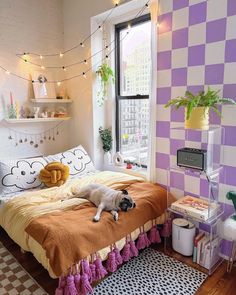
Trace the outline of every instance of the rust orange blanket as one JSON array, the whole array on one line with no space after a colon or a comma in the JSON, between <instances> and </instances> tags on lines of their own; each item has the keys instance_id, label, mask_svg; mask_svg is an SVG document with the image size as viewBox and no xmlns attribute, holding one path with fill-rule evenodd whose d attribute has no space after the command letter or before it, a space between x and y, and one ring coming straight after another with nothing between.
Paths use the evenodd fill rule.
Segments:
<instances>
[{"instance_id":1,"label":"rust orange blanket","mask_svg":"<svg viewBox=\"0 0 236 295\"><path fill-rule=\"evenodd\" d=\"M30 222L25 231L36 240L45 250L51 267L56 275L59 276L67 272L70 267L82 259L99 250L114 243L127 235L137 228L143 225L148 221L154 219L164 213L166 206L166 191L158 185L144 182L138 182L130 185L126 188L129 192L136 202L136 208L126 212L119 212L119 219L116 223L112 218L111 214L103 211L101 220L97 223L93 223L92 219L95 214L96 209L91 203L83 203L68 210L44 215L36 218Z\"/></svg>"}]
</instances>

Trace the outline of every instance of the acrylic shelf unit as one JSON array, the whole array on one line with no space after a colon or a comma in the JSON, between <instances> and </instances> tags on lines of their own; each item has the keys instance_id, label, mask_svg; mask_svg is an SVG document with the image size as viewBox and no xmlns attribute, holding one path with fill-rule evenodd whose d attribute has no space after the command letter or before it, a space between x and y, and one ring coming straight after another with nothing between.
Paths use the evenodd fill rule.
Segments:
<instances>
[{"instance_id":1,"label":"acrylic shelf unit","mask_svg":"<svg viewBox=\"0 0 236 295\"><path fill-rule=\"evenodd\" d=\"M186 129L182 127L177 127L170 130L170 165L167 171L167 201L168 211L177 215L181 216L194 222L196 226L209 232L210 242L210 254L211 260L208 272L209 275L213 273L216 268L222 261L220 254L221 239L218 235L218 224L224 212L224 201L219 192L219 181L223 179L224 175L223 167L221 166L223 155L224 132L224 128L220 127L210 127L209 130L200 130ZM180 212L171 208L171 197L173 196L177 199L188 195L206 200L210 204L206 219L201 219L193 217L192 215L185 212ZM177 166L177 149L184 147L203 149L207 150L207 167L206 171L201 171L193 169ZM218 207L217 211L211 214L210 210L212 204ZM217 249L213 248L213 240L218 239Z\"/></svg>"}]
</instances>

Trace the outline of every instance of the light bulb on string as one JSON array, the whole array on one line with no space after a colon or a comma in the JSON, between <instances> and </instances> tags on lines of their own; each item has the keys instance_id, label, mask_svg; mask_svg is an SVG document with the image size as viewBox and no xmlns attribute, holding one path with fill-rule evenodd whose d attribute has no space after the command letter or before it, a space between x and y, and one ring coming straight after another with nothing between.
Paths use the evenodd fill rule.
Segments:
<instances>
[{"instance_id":1,"label":"light bulb on string","mask_svg":"<svg viewBox=\"0 0 236 295\"><path fill-rule=\"evenodd\" d=\"M103 31L103 28L100 24L99 27L98 27L100 31Z\"/></svg>"},{"instance_id":2,"label":"light bulb on string","mask_svg":"<svg viewBox=\"0 0 236 295\"><path fill-rule=\"evenodd\" d=\"M45 68L42 64L41 69L45 69Z\"/></svg>"},{"instance_id":3,"label":"light bulb on string","mask_svg":"<svg viewBox=\"0 0 236 295\"><path fill-rule=\"evenodd\" d=\"M64 54L60 52L59 56L61 59L64 55Z\"/></svg>"},{"instance_id":4,"label":"light bulb on string","mask_svg":"<svg viewBox=\"0 0 236 295\"><path fill-rule=\"evenodd\" d=\"M10 71L6 70L5 73L8 75L10 75Z\"/></svg>"},{"instance_id":5,"label":"light bulb on string","mask_svg":"<svg viewBox=\"0 0 236 295\"><path fill-rule=\"evenodd\" d=\"M62 68L65 72L67 70L65 66L62 67Z\"/></svg>"},{"instance_id":6,"label":"light bulb on string","mask_svg":"<svg viewBox=\"0 0 236 295\"><path fill-rule=\"evenodd\" d=\"M84 64L86 64L87 66L88 63L86 59L84 60Z\"/></svg>"},{"instance_id":7,"label":"light bulb on string","mask_svg":"<svg viewBox=\"0 0 236 295\"><path fill-rule=\"evenodd\" d=\"M85 46L83 42L81 42L80 45L82 47L84 47Z\"/></svg>"},{"instance_id":8,"label":"light bulb on string","mask_svg":"<svg viewBox=\"0 0 236 295\"><path fill-rule=\"evenodd\" d=\"M61 84L61 82L59 80L57 83L57 86L60 86Z\"/></svg>"},{"instance_id":9,"label":"light bulb on string","mask_svg":"<svg viewBox=\"0 0 236 295\"><path fill-rule=\"evenodd\" d=\"M87 76L86 78L86 74L87 73L83 72L83 76L86 80Z\"/></svg>"},{"instance_id":10,"label":"light bulb on string","mask_svg":"<svg viewBox=\"0 0 236 295\"><path fill-rule=\"evenodd\" d=\"M43 58L43 56L41 54L40 57L41 61Z\"/></svg>"}]
</instances>

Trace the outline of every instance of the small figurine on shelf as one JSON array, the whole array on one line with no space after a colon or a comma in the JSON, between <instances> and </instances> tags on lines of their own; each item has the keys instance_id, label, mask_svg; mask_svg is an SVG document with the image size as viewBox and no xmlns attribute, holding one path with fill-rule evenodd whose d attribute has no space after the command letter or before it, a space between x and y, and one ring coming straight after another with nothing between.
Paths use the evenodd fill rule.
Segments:
<instances>
[{"instance_id":1,"label":"small figurine on shelf","mask_svg":"<svg viewBox=\"0 0 236 295\"><path fill-rule=\"evenodd\" d=\"M13 96L11 91L10 94L10 104L8 106L8 118L10 119L14 119L16 118L16 114L13 102Z\"/></svg>"},{"instance_id":2,"label":"small figurine on shelf","mask_svg":"<svg viewBox=\"0 0 236 295\"><path fill-rule=\"evenodd\" d=\"M22 119L26 117L26 114L23 106L21 106L19 113L19 118Z\"/></svg>"},{"instance_id":3,"label":"small figurine on shelf","mask_svg":"<svg viewBox=\"0 0 236 295\"><path fill-rule=\"evenodd\" d=\"M20 115L19 110L20 112L19 105L18 101L16 101L15 104L15 111L16 119L19 119Z\"/></svg>"},{"instance_id":4,"label":"small figurine on shelf","mask_svg":"<svg viewBox=\"0 0 236 295\"><path fill-rule=\"evenodd\" d=\"M16 115L14 107L12 105L8 105L8 118L11 119L15 119L16 117Z\"/></svg>"},{"instance_id":5,"label":"small figurine on shelf","mask_svg":"<svg viewBox=\"0 0 236 295\"><path fill-rule=\"evenodd\" d=\"M44 118L48 118L48 113L49 112L45 111L41 113L41 117Z\"/></svg>"},{"instance_id":6,"label":"small figurine on shelf","mask_svg":"<svg viewBox=\"0 0 236 295\"><path fill-rule=\"evenodd\" d=\"M34 107L34 118L39 118L39 115L40 107Z\"/></svg>"}]
</instances>

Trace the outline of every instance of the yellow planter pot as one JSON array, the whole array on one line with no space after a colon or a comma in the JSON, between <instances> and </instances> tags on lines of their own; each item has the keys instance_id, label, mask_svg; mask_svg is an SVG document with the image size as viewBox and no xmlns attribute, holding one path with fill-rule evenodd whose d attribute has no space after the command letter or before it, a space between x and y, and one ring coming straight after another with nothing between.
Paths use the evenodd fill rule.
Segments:
<instances>
[{"instance_id":1,"label":"yellow planter pot","mask_svg":"<svg viewBox=\"0 0 236 295\"><path fill-rule=\"evenodd\" d=\"M194 107L192 111L188 120L186 118L187 114L187 110L185 107L185 128L191 129L195 129L208 130L209 128L209 108L207 107Z\"/></svg>"}]
</instances>

